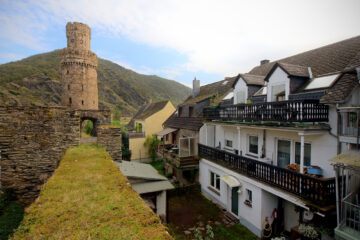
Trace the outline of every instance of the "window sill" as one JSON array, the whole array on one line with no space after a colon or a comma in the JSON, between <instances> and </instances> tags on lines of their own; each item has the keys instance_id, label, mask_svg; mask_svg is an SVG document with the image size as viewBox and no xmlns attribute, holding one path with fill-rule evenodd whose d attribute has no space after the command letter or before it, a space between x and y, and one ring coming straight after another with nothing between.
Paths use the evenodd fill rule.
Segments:
<instances>
[{"instance_id":1,"label":"window sill","mask_svg":"<svg viewBox=\"0 0 360 240\"><path fill-rule=\"evenodd\" d=\"M252 202L251 202L248 200L244 201L244 204L251 208L252 208Z\"/></svg>"},{"instance_id":2,"label":"window sill","mask_svg":"<svg viewBox=\"0 0 360 240\"><path fill-rule=\"evenodd\" d=\"M258 160L259 157L257 157L259 156L251 153L246 153L245 155L252 158L255 158L255 160Z\"/></svg>"},{"instance_id":3,"label":"window sill","mask_svg":"<svg viewBox=\"0 0 360 240\"><path fill-rule=\"evenodd\" d=\"M219 196L220 196L220 192L217 190L210 186L208 186L208 189L212 192Z\"/></svg>"}]
</instances>

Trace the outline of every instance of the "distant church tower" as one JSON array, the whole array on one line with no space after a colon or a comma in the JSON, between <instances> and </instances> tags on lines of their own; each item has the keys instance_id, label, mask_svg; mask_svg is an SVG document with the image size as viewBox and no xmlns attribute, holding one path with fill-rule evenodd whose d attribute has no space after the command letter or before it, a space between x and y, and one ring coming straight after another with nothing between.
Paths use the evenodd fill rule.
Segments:
<instances>
[{"instance_id":1,"label":"distant church tower","mask_svg":"<svg viewBox=\"0 0 360 240\"><path fill-rule=\"evenodd\" d=\"M91 30L86 24L75 22L73 23L69 22L66 26L67 48L62 49L61 54L61 74L62 90L61 105L74 109L97 110L98 108L98 101L97 68L98 60L95 53L91 52L90 48Z\"/></svg>"}]
</instances>

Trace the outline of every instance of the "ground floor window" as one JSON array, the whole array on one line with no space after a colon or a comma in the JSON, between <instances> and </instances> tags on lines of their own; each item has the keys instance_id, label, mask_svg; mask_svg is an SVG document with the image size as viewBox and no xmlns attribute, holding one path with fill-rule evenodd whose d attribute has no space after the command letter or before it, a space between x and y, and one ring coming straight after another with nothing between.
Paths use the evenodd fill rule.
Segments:
<instances>
[{"instance_id":1,"label":"ground floor window","mask_svg":"<svg viewBox=\"0 0 360 240\"><path fill-rule=\"evenodd\" d=\"M231 148L233 147L233 142L230 140L225 140L225 146Z\"/></svg>"},{"instance_id":2,"label":"ground floor window","mask_svg":"<svg viewBox=\"0 0 360 240\"><path fill-rule=\"evenodd\" d=\"M311 164L311 144L307 143L305 143L304 146L304 166L310 166ZM296 142L295 145L295 163L300 164L300 160L301 144L300 142Z\"/></svg>"},{"instance_id":3,"label":"ground floor window","mask_svg":"<svg viewBox=\"0 0 360 240\"><path fill-rule=\"evenodd\" d=\"M213 172L210 172L210 185L216 189L220 191L220 176L217 174Z\"/></svg>"},{"instance_id":4,"label":"ground floor window","mask_svg":"<svg viewBox=\"0 0 360 240\"><path fill-rule=\"evenodd\" d=\"M252 191L248 189L246 189L246 199L244 203L246 205L250 207L252 207Z\"/></svg>"}]
</instances>

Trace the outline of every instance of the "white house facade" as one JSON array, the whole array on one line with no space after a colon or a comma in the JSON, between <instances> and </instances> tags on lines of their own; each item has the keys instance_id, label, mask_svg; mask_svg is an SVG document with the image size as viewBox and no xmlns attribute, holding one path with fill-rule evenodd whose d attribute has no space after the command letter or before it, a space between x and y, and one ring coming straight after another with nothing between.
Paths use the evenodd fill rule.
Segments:
<instances>
[{"instance_id":1,"label":"white house facade","mask_svg":"<svg viewBox=\"0 0 360 240\"><path fill-rule=\"evenodd\" d=\"M261 238L265 220L267 217L273 225L272 230L274 235L278 235L282 232L296 232L299 223L332 224L336 207L335 180L335 173L329 160L340 154L351 151L360 154L359 147L360 142L359 133L360 79L360 62L352 60L360 55L360 37L348 40L274 62L256 67L247 75L258 80L256 84L257 92L249 91L250 87L255 86L254 82L246 81L246 74L240 75L234 85L233 104L227 104L203 109L205 122L199 133L199 167L200 171L199 180L203 193L224 208L255 234ZM358 54L352 55L354 47ZM349 62L341 62L346 57ZM335 52L340 55L332 56Z\"/></svg>"}]
</instances>

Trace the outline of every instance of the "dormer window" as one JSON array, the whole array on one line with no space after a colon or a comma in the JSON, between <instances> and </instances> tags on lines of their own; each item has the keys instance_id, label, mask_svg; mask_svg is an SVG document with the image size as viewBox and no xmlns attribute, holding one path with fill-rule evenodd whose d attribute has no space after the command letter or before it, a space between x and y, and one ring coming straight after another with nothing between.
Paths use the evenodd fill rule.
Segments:
<instances>
[{"instance_id":1,"label":"dormer window","mask_svg":"<svg viewBox=\"0 0 360 240\"><path fill-rule=\"evenodd\" d=\"M280 84L278 85L272 85L271 88L271 101L281 101L285 100L285 84Z\"/></svg>"},{"instance_id":2,"label":"dormer window","mask_svg":"<svg viewBox=\"0 0 360 240\"><path fill-rule=\"evenodd\" d=\"M285 91L280 92L278 95L277 93L276 100L277 101L285 101Z\"/></svg>"}]
</instances>

